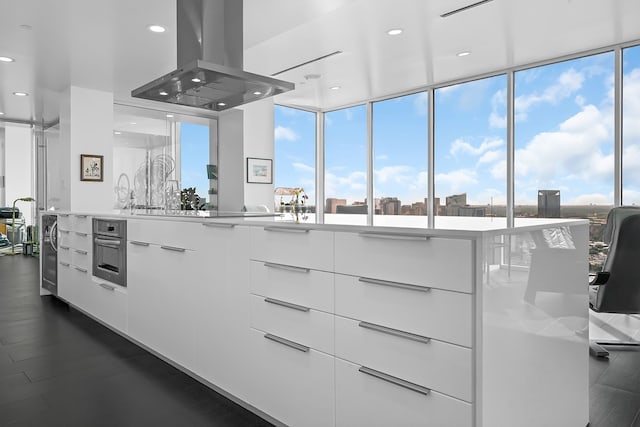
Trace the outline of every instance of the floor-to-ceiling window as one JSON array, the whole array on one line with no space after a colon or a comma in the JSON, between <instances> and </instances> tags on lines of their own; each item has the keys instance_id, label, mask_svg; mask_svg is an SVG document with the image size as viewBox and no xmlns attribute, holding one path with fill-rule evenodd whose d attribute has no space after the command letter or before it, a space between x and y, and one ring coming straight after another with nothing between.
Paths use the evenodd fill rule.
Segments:
<instances>
[{"instance_id":1,"label":"floor-to-ceiling window","mask_svg":"<svg viewBox=\"0 0 640 427\"><path fill-rule=\"evenodd\" d=\"M623 68L623 84L622 99L623 105L622 150L622 205L640 205L640 46L627 48L622 50Z\"/></svg>"},{"instance_id":2,"label":"floor-to-ceiling window","mask_svg":"<svg viewBox=\"0 0 640 427\"><path fill-rule=\"evenodd\" d=\"M315 191L315 157L316 135L316 113L305 111L298 109L275 105L274 122L275 126L274 135L275 146L274 152L275 211L286 211L298 192L298 200L304 200L308 211L314 211ZM308 198L300 199L300 188Z\"/></svg>"},{"instance_id":3,"label":"floor-to-ceiling window","mask_svg":"<svg viewBox=\"0 0 640 427\"><path fill-rule=\"evenodd\" d=\"M373 103L373 186L375 207L374 225L390 224L388 215L406 215L427 216L427 92L422 92Z\"/></svg>"},{"instance_id":4,"label":"floor-to-ceiling window","mask_svg":"<svg viewBox=\"0 0 640 427\"><path fill-rule=\"evenodd\" d=\"M614 202L614 123L613 119L614 60L613 51L520 71L515 74L515 131L515 217L544 217L589 218L591 222L590 231L590 264L592 271L600 268L604 258L605 248L602 244L602 233L607 214Z\"/></svg>"},{"instance_id":5,"label":"floor-to-ceiling window","mask_svg":"<svg viewBox=\"0 0 640 427\"><path fill-rule=\"evenodd\" d=\"M506 216L506 74L441 88L435 90L434 122L435 148L435 176L436 214L450 216Z\"/></svg>"},{"instance_id":6,"label":"floor-to-ceiling window","mask_svg":"<svg viewBox=\"0 0 640 427\"><path fill-rule=\"evenodd\" d=\"M365 104L325 113L325 169L324 178L325 200L325 223L343 223L366 224L367 203L366 199L367 171L367 131L366 108Z\"/></svg>"}]
</instances>

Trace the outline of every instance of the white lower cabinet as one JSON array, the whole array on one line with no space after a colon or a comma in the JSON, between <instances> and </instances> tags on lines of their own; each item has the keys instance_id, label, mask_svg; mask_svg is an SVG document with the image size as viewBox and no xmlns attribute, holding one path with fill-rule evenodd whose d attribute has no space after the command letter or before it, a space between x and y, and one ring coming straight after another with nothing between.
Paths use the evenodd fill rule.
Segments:
<instances>
[{"instance_id":1,"label":"white lower cabinet","mask_svg":"<svg viewBox=\"0 0 640 427\"><path fill-rule=\"evenodd\" d=\"M199 297L195 291L196 284L202 279L199 275L199 266L193 251L167 245L163 246L137 241L135 245L130 241L127 248L128 254L128 272L127 281L128 303L128 333L136 340L188 369L192 369L195 365L196 328L194 308Z\"/></svg>"},{"instance_id":2,"label":"white lower cabinet","mask_svg":"<svg viewBox=\"0 0 640 427\"><path fill-rule=\"evenodd\" d=\"M86 287L84 291L86 295L86 310L99 320L112 327L122 332L127 332L127 292L126 288L113 284L94 277L85 283Z\"/></svg>"},{"instance_id":3,"label":"white lower cabinet","mask_svg":"<svg viewBox=\"0 0 640 427\"><path fill-rule=\"evenodd\" d=\"M251 349L254 362L251 373L253 377L250 403L257 408L289 426L296 427L325 427L334 425L334 394L335 390L334 377L334 357L266 333L255 329L250 329Z\"/></svg>"},{"instance_id":4,"label":"white lower cabinet","mask_svg":"<svg viewBox=\"0 0 640 427\"><path fill-rule=\"evenodd\" d=\"M417 387L403 379L394 377L382 372L336 358L335 363L335 427L387 427L391 426L414 427L472 427L472 405L437 392Z\"/></svg>"}]
</instances>

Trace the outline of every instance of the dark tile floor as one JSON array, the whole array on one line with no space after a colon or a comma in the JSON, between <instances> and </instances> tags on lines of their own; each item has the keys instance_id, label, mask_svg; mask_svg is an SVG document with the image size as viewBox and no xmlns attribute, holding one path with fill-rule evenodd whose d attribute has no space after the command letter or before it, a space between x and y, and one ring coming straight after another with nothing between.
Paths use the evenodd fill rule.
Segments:
<instances>
[{"instance_id":1,"label":"dark tile floor","mask_svg":"<svg viewBox=\"0 0 640 427\"><path fill-rule=\"evenodd\" d=\"M0 426L62 426L66 427L133 426L270 426L272 425L208 388L142 349L52 297L39 297L38 292L38 259L15 255L0 257Z\"/></svg>"},{"instance_id":2,"label":"dark tile floor","mask_svg":"<svg viewBox=\"0 0 640 427\"><path fill-rule=\"evenodd\" d=\"M38 294L38 262L36 258L15 255L0 257L0 426L62 426L66 427L133 426L271 426L267 422L218 394L152 355L52 297L41 298ZM608 360L590 359L590 427L640 427L640 351L613 350Z\"/></svg>"}]
</instances>

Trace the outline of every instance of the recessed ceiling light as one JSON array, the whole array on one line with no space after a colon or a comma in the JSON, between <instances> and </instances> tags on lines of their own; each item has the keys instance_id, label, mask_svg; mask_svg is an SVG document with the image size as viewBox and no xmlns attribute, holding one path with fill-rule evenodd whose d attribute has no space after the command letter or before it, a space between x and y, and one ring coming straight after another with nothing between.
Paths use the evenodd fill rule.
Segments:
<instances>
[{"instance_id":1,"label":"recessed ceiling light","mask_svg":"<svg viewBox=\"0 0 640 427\"><path fill-rule=\"evenodd\" d=\"M391 36L399 35L403 33L403 30L399 28L395 28L397 29L391 29L387 31L387 34Z\"/></svg>"},{"instance_id":2,"label":"recessed ceiling light","mask_svg":"<svg viewBox=\"0 0 640 427\"><path fill-rule=\"evenodd\" d=\"M21 97L25 97L28 96L28 93L24 92L13 92L13 95Z\"/></svg>"},{"instance_id":3,"label":"recessed ceiling light","mask_svg":"<svg viewBox=\"0 0 640 427\"><path fill-rule=\"evenodd\" d=\"M4 115L5 113L1 111L0 110L0 115Z\"/></svg>"},{"instance_id":4,"label":"recessed ceiling light","mask_svg":"<svg viewBox=\"0 0 640 427\"><path fill-rule=\"evenodd\" d=\"M134 122L130 122L131 125L135 125L138 123Z\"/></svg>"},{"instance_id":5,"label":"recessed ceiling light","mask_svg":"<svg viewBox=\"0 0 640 427\"><path fill-rule=\"evenodd\" d=\"M169 93L163 90L162 89L159 93L159 95L163 96L167 96L168 94Z\"/></svg>"},{"instance_id":6,"label":"recessed ceiling light","mask_svg":"<svg viewBox=\"0 0 640 427\"><path fill-rule=\"evenodd\" d=\"M464 52L460 52L456 55L459 57L462 57L467 56L471 54L471 52L467 51L462 51Z\"/></svg>"},{"instance_id":7,"label":"recessed ceiling light","mask_svg":"<svg viewBox=\"0 0 640 427\"><path fill-rule=\"evenodd\" d=\"M115 131L114 133L115 135L119 135L122 133L119 131Z\"/></svg>"},{"instance_id":8,"label":"recessed ceiling light","mask_svg":"<svg viewBox=\"0 0 640 427\"><path fill-rule=\"evenodd\" d=\"M147 28L151 31L157 33L162 33L166 31L166 28L162 26L158 25L151 25Z\"/></svg>"},{"instance_id":9,"label":"recessed ceiling light","mask_svg":"<svg viewBox=\"0 0 640 427\"><path fill-rule=\"evenodd\" d=\"M197 83L201 82L201 79L197 78L196 76L195 78L191 79L191 81Z\"/></svg>"},{"instance_id":10,"label":"recessed ceiling light","mask_svg":"<svg viewBox=\"0 0 640 427\"><path fill-rule=\"evenodd\" d=\"M257 96L262 95L262 92L258 91L256 91L252 93Z\"/></svg>"},{"instance_id":11,"label":"recessed ceiling light","mask_svg":"<svg viewBox=\"0 0 640 427\"><path fill-rule=\"evenodd\" d=\"M4 56L0 56L0 62L14 62L15 60L13 58Z\"/></svg>"},{"instance_id":12,"label":"recessed ceiling light","mask_svg":"<svg viewBox=\"0 0 640 427\"><path fill-rule=\"evenodd\" d=\"M217 105L221 107L226 106L226 103L222 102L218 102Z\"/></svg>"},{"instance_id":13,"label":"recessed ceiling light","mask_svg":"<svg viewBox=\"0 0 640 427\"><path fill-rule=\"evenodd\" d=\"M334 86L330 87L330 90L337 90L341 89L341 86Z\"/></svg>"},{"instance_id":14,"label":"recessed ceiling light","mask_svg":"<svg viewBox=\"0 0 640 427\"><path fill-rule=\"evenodd\" d=\"M166 114L166 117L168 118L172 118L175 116L172 114Z\"/></svg>"}]
</instances>

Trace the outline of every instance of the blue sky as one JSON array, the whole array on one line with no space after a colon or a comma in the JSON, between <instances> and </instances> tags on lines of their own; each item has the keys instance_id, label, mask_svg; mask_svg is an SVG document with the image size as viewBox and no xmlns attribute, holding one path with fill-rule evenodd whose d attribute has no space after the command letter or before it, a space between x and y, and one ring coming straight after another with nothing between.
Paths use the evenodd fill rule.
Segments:
<instances>
[{"instance_id":1,"label":"blue sky","mask_svg":"<svg viewBox=\"0 0 640 427\"><path fill-rule=\"evenodd\" d=\"M536 204L538 189L561 190L561 204L613 204L613 81L614 63L613 52L601 54L517 72L515 76L515 204ZM436 195L443 205L446 195L466 192L469 204L506 204L506 76L502 75L435 90L435 165ZM374 159L374 197L398 197L404 205L423 200L426 195L426 95L421 93L374 103L373 117ZM327 113L325 117L326 162L326 197L346 198L349 202L364 200L366 192L366 114L364 105ZM275 186L304 186L308 193L313 184L315 127L313 114L276 106L275 117ZM640 46L624 50L624 91L623 202L640 204Z\"/></svg>"},{"instance_id":2,"label":"blue sky","mask_svg":"<svg viewBox=\"0 0 640 427\"><path fill-rule=\"evenodd\" d=\"M207 177L206 166L209 162L209 126L181 122L181 171L180 184L182 189L190 187L195 187L198 195L203 199L209 200L208 192L209 186L209 181Z\"/></svg>"}]
</instances>

